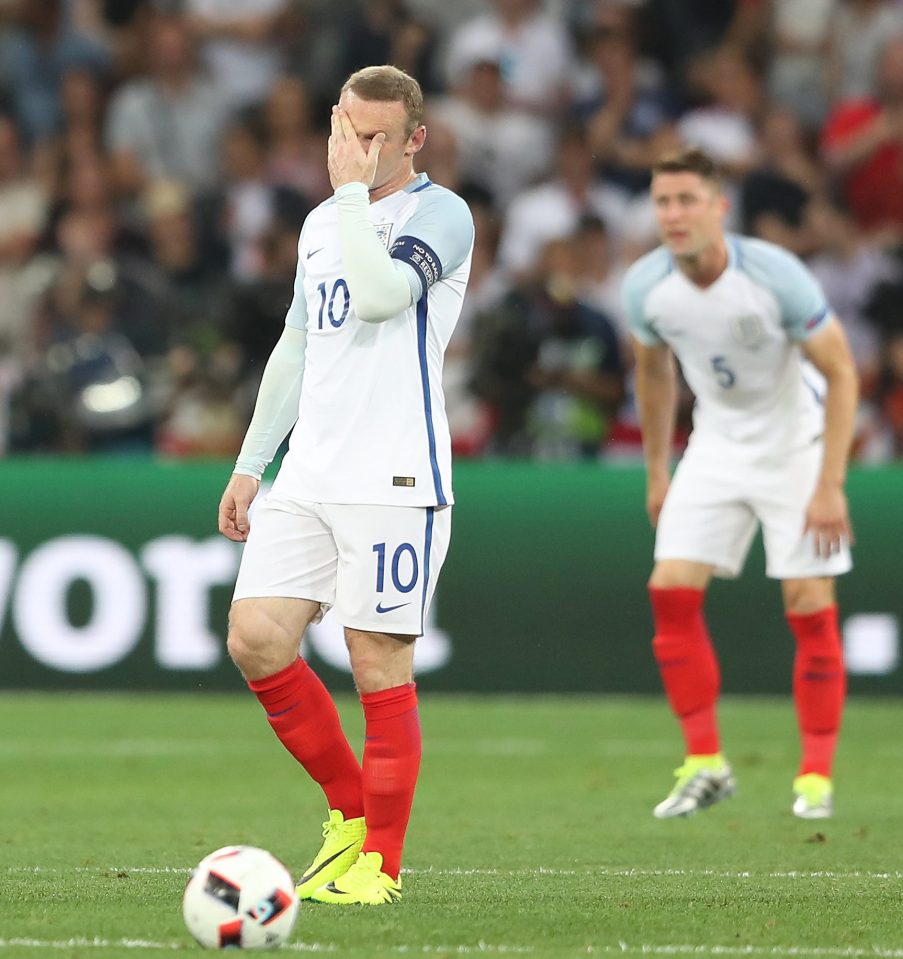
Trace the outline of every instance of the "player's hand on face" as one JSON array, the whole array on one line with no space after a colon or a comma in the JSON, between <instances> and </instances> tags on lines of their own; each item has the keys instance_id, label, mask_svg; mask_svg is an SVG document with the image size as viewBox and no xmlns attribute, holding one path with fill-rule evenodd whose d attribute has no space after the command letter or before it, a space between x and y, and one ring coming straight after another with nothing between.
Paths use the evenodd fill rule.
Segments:
<instances>
[{"instance_id":1,"label":"player's hand on face","mask_svg":"<svg viewBox=\"0 0 903 959\"><path fill-rule=\"evenodd\" d=\"M811 499L806 514L804 534L812 534L816 555L826 558L839 551L845 542L852 545L853 537L846 497L842 489L837 486L818 486Z\"/></svg>"},{"instance_id":2,"label":"player's hand on face","mask_svg":"<svg viewBox=\"0 0 903 959\"><path fill-rule=\"evenodd\" d=\"M227 538L235 542L242 542L246 540L250 529L248 510L259 489L260 483L255 477L238 474L233 474L222 496L218 510L218 529Z\"/></svg>"},{"instance_id":3,"label":"player's hand on face","mask_svg":"<svg viewBox=\"0 0 903 959\"><path fill-rule=\"evenodd\" d=\"M382 132L376 134L365 151L347 114L340 106L332 106L331 132L328 142L327 164L331 183L334 189L351 182L363 182L369 189L375 178L380 151L386 137Z\"/></svg>"}]
</instances>

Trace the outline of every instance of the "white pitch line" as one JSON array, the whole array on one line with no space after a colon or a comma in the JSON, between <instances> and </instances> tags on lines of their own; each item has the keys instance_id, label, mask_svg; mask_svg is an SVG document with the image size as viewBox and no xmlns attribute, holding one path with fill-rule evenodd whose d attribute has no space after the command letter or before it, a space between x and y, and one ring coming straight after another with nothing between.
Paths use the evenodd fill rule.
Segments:
<instances>
[{"instance_id":1,"label":"white pitch line","mask_svg":"<svg viewBox=\"0 0 903 959\"><path fill-rule=\"evenodd\" d=\"M587 952L654 955L752 956L791 957L823 957L827 959L903 959L903 948L872 947L868 948L845 947L769 946L733 946L678 944L653 945L649 944L629 944L621 941L618 946L587 947Z\"/></svg>"},{"instance_id":2,"label":"white pitch line","mask_svg":"<svg viewBox=\"0 0 903 959\"><path fill-rule=\"evenodd\" d=\"M402 871L416 875L479 876L582 876L643 877L709 877L735 879L757 879L766 878L789 879L856 879L903 880L903 871L872 872L866 871L839 872L833 871L739 871L704 869L656 869L589 867L580 870L539 867L530 868L526 867L521 869L432 869L406 869Z\"/></svg>"},{"instance_id":3,"label":"white pitch line","mask_svg":"<svg viewBox=\"0 0 903 959\"><path fill-rule=\"evenodd\" d=\"M68 949L76 948L155 950L179 950L185 948L186 942L161 942L149 940L133 939L74 938L66 940L42 940L22 937L18 938L0 939L0 948ZM431 954L438 953L442 955L457 954L528 954L534 951L533 947L479 942L473 945L458 944L454 945L399 945L381 948L382 952ZM296 941L285 944L280 949L305 953L334 953L340 948L334 943L309 943Z\"/></svg>"},{"instance_id":4,"label":"white pitch line","mask_svg":"<svg viewBox=\"0 0 903 959\"><path fill-rule=\"evenodd\" d=\"M701 944L655 944L619 942L615 945L573 946L572 954L601 955L705 956L726 957L760 956L775 959L872 959L903 959L903 948L890 947L770 946ZM138 939L73 938L66 940L44 940L21 937L0 940L0 948L68 949L75 948L154 950L176 950L185 948L185 942L173 941L162 942ZM537 951L533 946L479 942L475 944L437 945L431 944L413 945L403 944L381 948L382 952L405 954L477 955L481 954L528 955ZM332 943L289 942L281 948L290 951L317 953L332 953L338 951L338 946Z\"/></svg>"},{"instance_id":5,"label":"white pitch line","mask_svg":"<svg viewBox=\"0 0 903 959\"><path fill-rule=\"evenodd\" d=\"M836 879L840 880L861 879L888 881L903 881L903 871L853 871L845 872L825 870L815 871L741 871L706 869L643 869L637 868L587 867L583 869L562 869L542 867L526 867L518 869L476 868L430 868L406 868L401 871L407 875L450 876L509 876L538 877L605 876L623 878L667 877L745 879ZM62 874L69 873L92 874L122 873L142 875L174 874L187 875L191 867L89 866L8 866L0 868L0 874Z\"/></svg>"}]
</instances>

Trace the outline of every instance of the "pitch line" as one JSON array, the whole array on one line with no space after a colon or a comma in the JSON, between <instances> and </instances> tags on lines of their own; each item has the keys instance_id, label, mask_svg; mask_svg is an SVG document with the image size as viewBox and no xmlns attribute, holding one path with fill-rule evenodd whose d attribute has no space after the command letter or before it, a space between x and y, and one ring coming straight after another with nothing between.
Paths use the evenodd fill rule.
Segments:
<instances>
[{"instance_id":1,"label":"pitch line","mask_svg":"<svg viewBox=\"0 0 903 959\"><path fill-rule=\"evenodd\" d=\"M0 950L12 947L56 950L78 948L145 950L159 950L166 951L183 950L192 943L181 941L171 941L163 942L139 939L111 939L78 937L65 940L44 940L22 937L20 938L0 939ZM460 944L448 946L426 944L413 946L401 945L380 947L380 952L421 954L460 955L477 954L491 955L528 954L534 952L533 947L486 943L481 941L473 945ZM304 953L333 953L339 951L339 946L332 943L307 943L298 941L285 943L279 951L294 951Z\"/></svg>"},{"instance_id":2,"label":"pitch line","mask_svg":"<svg viewBox=\"0 0 903 959\"><path fill-rule=\"evenodd\" d=\"M841 880L860 879L890 881L903 880L903 871L853 871L845 872L825 870L811 871L790 870L778 871L740 871L709 869L656 869L600 867L587 867L583 869L560 869L539 866L510 869L484 868L403 868L403 874L448 877L473 876L549 877L594 876L629 878L666 877L744 879L836 879ZM75 873L156 875L167 874L187 875L192 867L161 866L157 867L131 866L9 866L0 868L0 873L13 874L56 874Z\"/></svg>"},{"instance_id":3,"label":"pitch line","mask_svg":"<svg viewBox=\"0 0 903 959\"><path fill-rule=\"evenodd\" d=\"M775 959L879 959L903 959L903 948L865 947L756 946L700 944L652 944L619 942L615 945L573 947L572 954L599 955L708 956L715 957L771 957ZM136 939L73 938L66 940L43 940L25 937L0 939L0 948L27 948L56 950L78 948L175 951L184 949L186 944L181 941L159 941ZM409 945L405 944L381 947L382 952L403 954L480 955L528 955L536 951L535 947L479 942L472 945ZM332 943L288 942L281 949L303 953L335 953L340 948Z\"/></svg>"}]
</instances>

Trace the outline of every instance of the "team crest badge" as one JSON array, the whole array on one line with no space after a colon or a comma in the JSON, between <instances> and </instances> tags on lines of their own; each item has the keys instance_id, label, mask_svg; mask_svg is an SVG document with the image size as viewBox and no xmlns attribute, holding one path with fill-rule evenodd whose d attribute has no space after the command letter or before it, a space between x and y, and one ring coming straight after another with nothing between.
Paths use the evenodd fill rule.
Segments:
<instances>
[{"instance_id":1,"label":"team crest badge","mask_svg":"<svg viewBox=\"0 0 903 959\"><path fill-rule=\"evenodd\" d=\"M754 350L761 346L764 340L764 329L761 317L754 315L748 315L733 318L730 322L730 326L733 337L739 344L748 349Z\"/></svg>"},{"instance_id":2,"label":"team crest badge","mask_svg":"<svg viewBox=\"0 0 903 959\"><path fill-rule=\"evenodd\" d=\"M375 224L376 234L385 247L388 248L392 227L392 223Z\"/></svg>"}]
</instances>

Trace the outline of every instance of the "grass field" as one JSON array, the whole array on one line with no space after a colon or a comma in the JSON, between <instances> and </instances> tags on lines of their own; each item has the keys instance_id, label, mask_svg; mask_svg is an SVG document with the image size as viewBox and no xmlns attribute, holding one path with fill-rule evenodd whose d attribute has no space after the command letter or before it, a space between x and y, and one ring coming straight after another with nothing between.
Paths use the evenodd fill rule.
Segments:
<instances>
[{"instance_id":1,"label":"grass field","mask_svg":"<svg viewBox=\"0 0 903 959\"><path fill-rule=\"evenodd\" d=\"M728 699L722 710L726 747L741 783L738 797L691 820L658 822L649 813L668 788L681 748L663 701L637 699L451 698L423 696L425 759L406 851L405 898L398 906L362 910L303 905L288 951L344 957L498 955L554 957L593 955L833 957L903 957L903 817L901 711L898 701L851 701L837 769L837 816L826 824L798 821L788 811L797 750L790 702ZM277 744L251 697L1 694L0 699L0 959L64 956L110 959L200 953L181 924L180 899L189 868L208 852L229 843L266 846L298 870L317 846L324 810L319 794ZM341 702L348 732L357 743L362 730L356 702Z\"/></svg>"}]
</instances>

